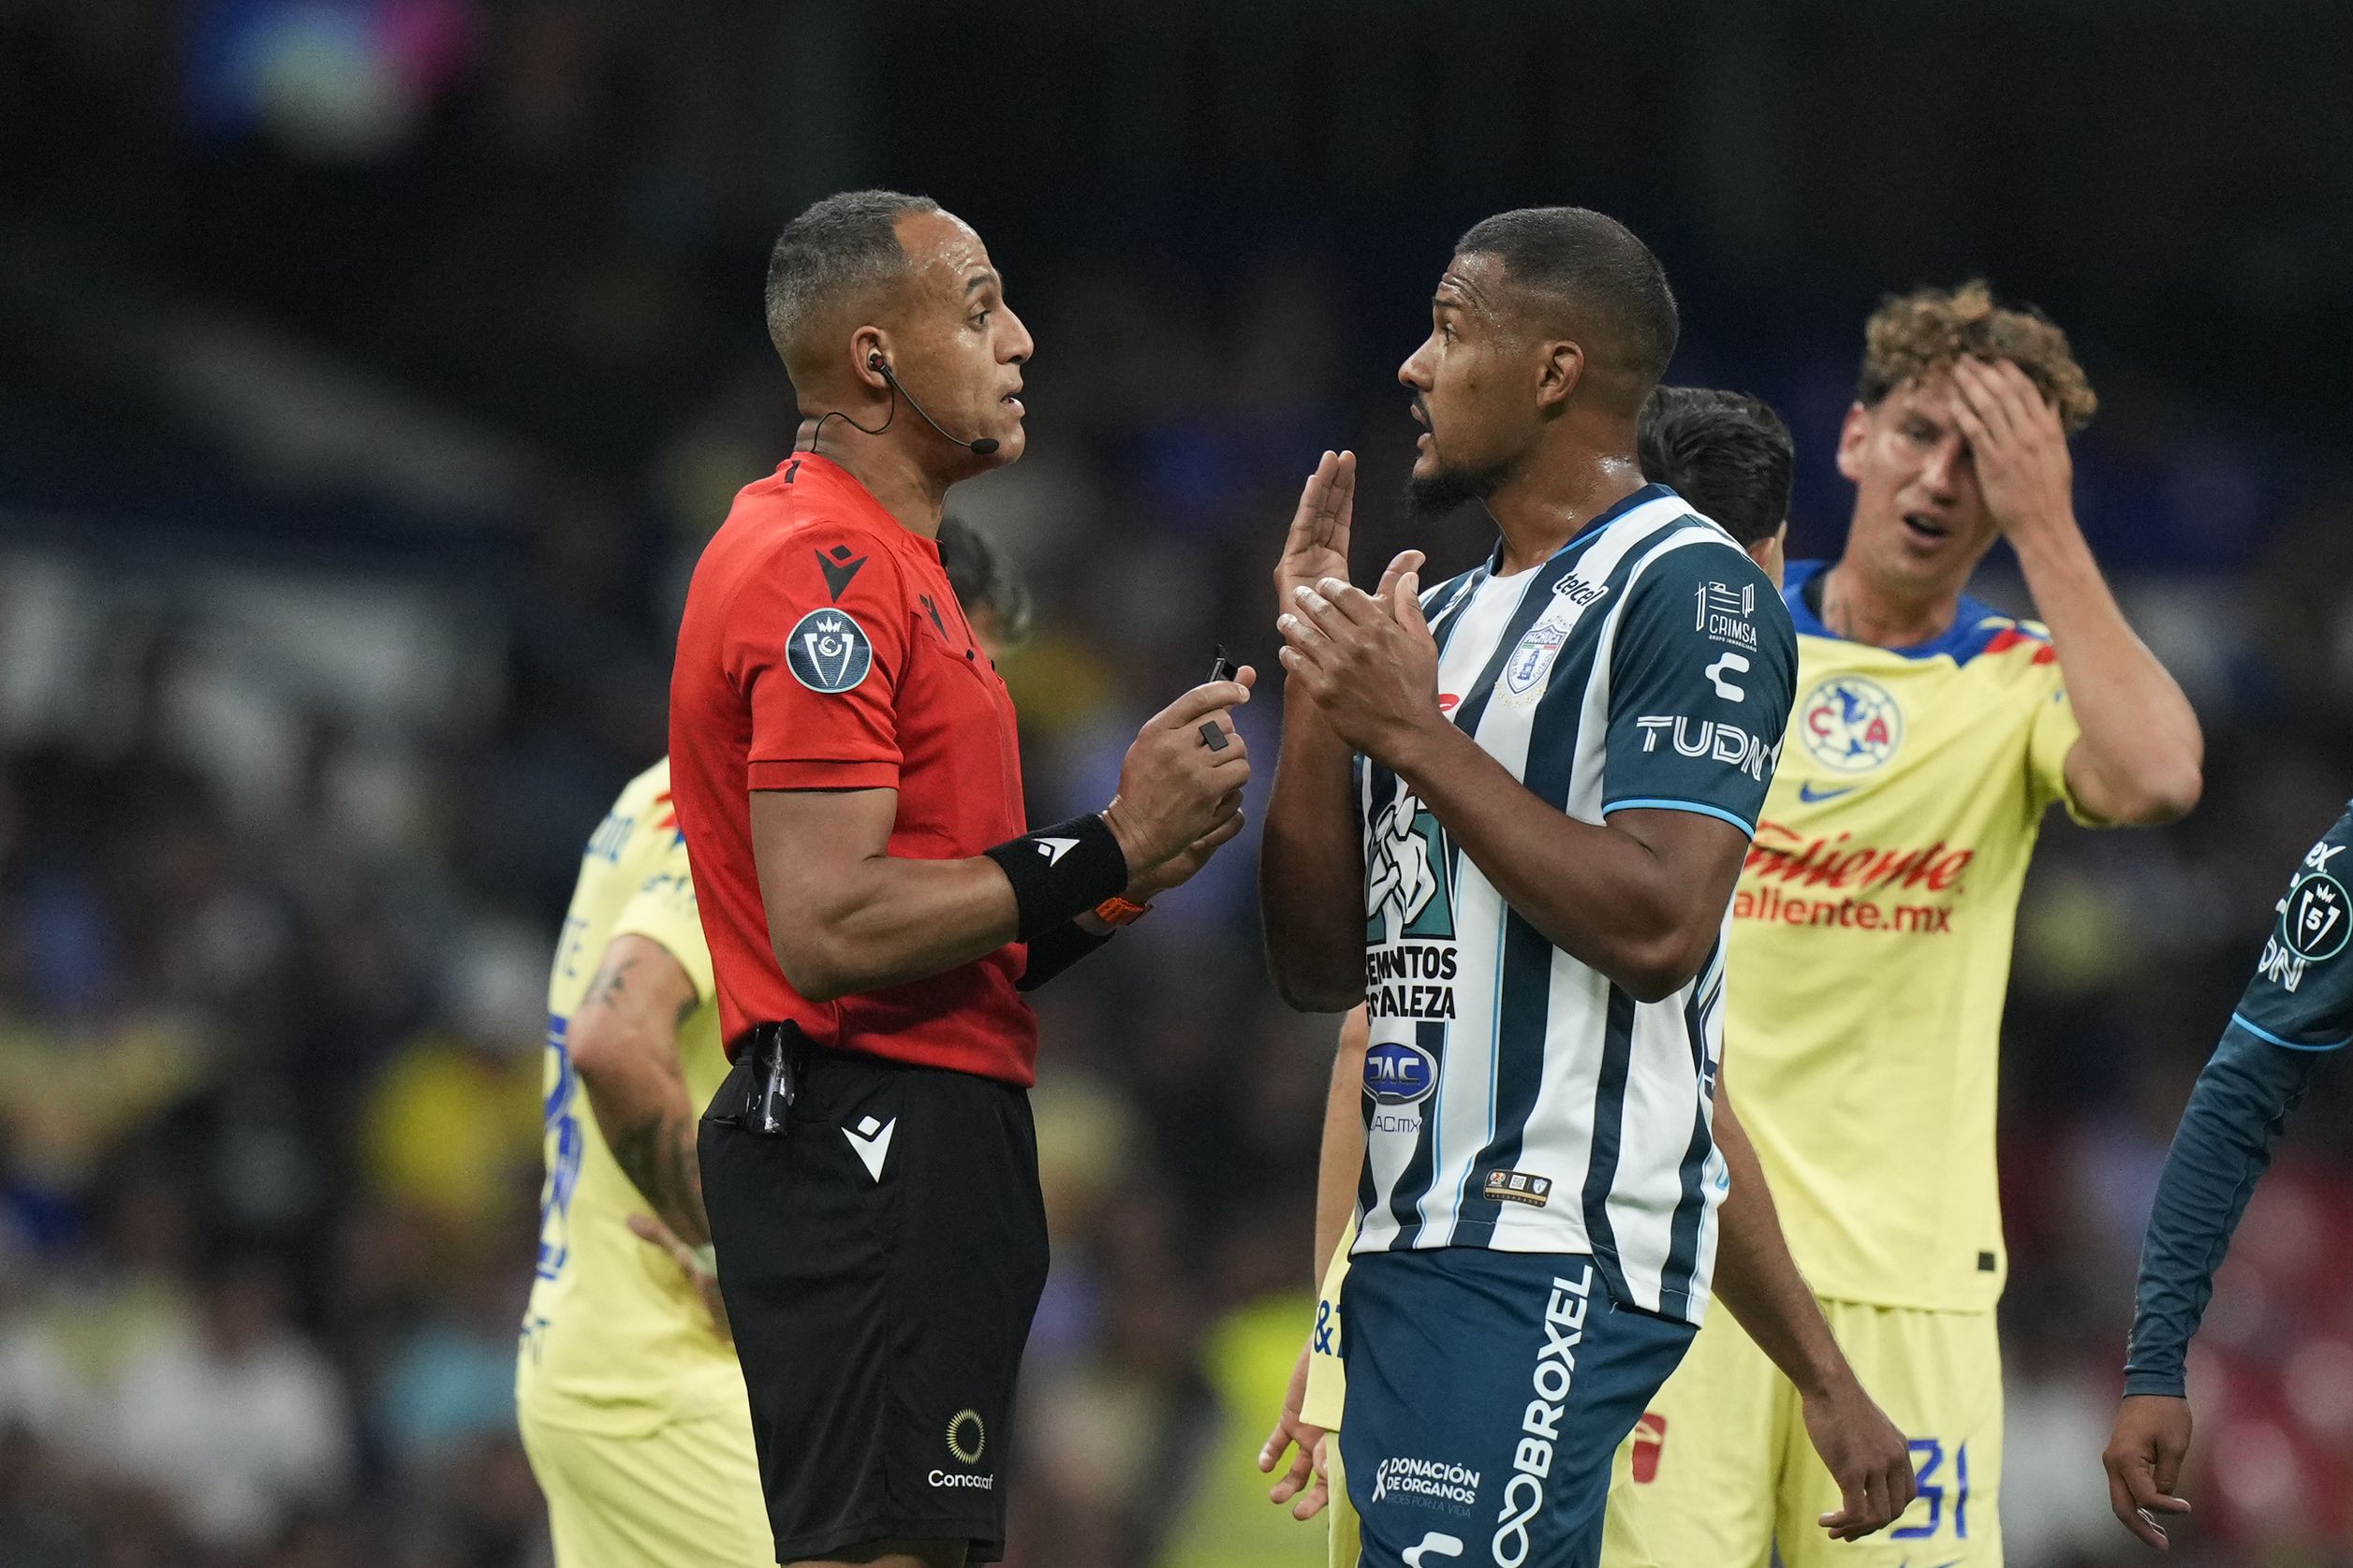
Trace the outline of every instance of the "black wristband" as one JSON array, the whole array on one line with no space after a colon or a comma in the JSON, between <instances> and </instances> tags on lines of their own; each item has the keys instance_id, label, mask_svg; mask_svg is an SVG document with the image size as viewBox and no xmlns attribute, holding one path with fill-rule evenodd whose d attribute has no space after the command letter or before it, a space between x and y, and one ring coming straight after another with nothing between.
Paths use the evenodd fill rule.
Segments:
<instances>
[{"instance_id":1,"label":"black wristband","mask_svg":"<svg viewBox=\"0 0 2353 1568\"><path fill-rule=\"evenodd\" d=\"M1024 972L1016 984L1016 990L1025 992L1040 987L1109 942L1112 933L1093 934L1072 920L1050 929L1028 942Z\"/></svg>"},{"instance_id":2,"label":"black wristband","mask_svg":"<svg viewBox=\"0 0 2353 1568\"><path fill-rule=\"evenodd\" d=\"M993 846L983 853L1001 866L1014 892L1018 912L1017 940L1027 942L1093 908L1125 888L1130 873L1118 842L1099 813L1090 813Z\"/></svg>"}]
</instances>

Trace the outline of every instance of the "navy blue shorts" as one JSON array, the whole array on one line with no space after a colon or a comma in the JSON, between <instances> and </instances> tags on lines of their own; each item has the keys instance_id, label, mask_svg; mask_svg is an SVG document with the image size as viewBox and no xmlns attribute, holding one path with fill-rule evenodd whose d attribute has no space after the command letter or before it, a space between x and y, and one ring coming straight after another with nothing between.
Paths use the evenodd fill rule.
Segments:
<instances>
[{"instance_id":1,"label":"navy blue shorts","mask_svg":"<svg viewBox=\"0 0 2353 1568\"><path fill-rule=\"evenodd\" d=\"M1361 1519L1362 1563L1375 1568L1447 1568L1455 1562L1507 1568L1589 1568L1599 1561L1612 1455L1684 1354L1696 1331L1688 1324L1615 1304L1589 1257L1448 1248L1359 1255L1342 1287L1346 1392L1341 1440L1349 1496Z\"/></svg>"}]
</instances>

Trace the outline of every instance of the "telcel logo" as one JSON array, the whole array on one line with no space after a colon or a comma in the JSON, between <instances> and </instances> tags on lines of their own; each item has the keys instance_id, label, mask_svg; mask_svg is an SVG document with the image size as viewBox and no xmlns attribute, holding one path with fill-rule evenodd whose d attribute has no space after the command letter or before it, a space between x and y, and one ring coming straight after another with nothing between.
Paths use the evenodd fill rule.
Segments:
<instances>
[{"instance_id":1,"label":"telcel logo","mask_svg":"<svg viewBox=\"0 0 2353 1568\"><path fill-rule=\"evenodd\" d=\"M1364 1092L1378 1104L1394 1106L1416 1103L1429 1096L1435 1088L1435 1064L1430 1054L1415 1046L1396 1041L1373 1046L1368 1051L1363 1071Z\"/></svg>"}]
</instances>

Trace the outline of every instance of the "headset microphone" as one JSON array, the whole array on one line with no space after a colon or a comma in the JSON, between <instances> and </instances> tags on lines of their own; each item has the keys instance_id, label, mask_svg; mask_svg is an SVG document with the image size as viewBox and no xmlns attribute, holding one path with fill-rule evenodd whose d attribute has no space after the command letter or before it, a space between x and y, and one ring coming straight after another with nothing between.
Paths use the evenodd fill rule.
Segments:
<instances>
[{"instance_id":1,"label":"headset microphone","mask_svg":"<svg viewBox=\"0 0 2353 1568\"><path fill-rule=\"evenodd\" d=\"M915 412L942 437L953 444L966 447L977 455L992 455L999 449L1000 444L995 438L984 437L972 440L965 440L955 436L939 425L898 381L888 360L879 352L869 355L869 368L878 372L891 387L895 395L904 398Z\"/></svg>"}]
</instances>

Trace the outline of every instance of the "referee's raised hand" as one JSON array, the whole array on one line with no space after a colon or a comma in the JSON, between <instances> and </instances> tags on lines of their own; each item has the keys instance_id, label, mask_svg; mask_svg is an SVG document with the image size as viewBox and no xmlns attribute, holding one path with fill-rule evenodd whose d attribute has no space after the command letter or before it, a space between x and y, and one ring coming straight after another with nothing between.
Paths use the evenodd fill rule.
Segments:
<instances>
[{"instance_id":1,"label":"referee's raised hand","mask_svg":"<svg viewBox=\"0 0 2353 1568\"><path fill-rule=\"evenodd\" d=\"M1233 680L1207 682L1185 693L1143 725L1123 761L1118 794L1102 813L1134 874L1163 863L1212 834L1239 810L1241 791L1250 776L1247 746L1230 723L1230 710L1248 700L1256 671L1245 665ZM1208 734L1213 725L1222 744L1212 744Z\"/></svg>"}]
</instances>

